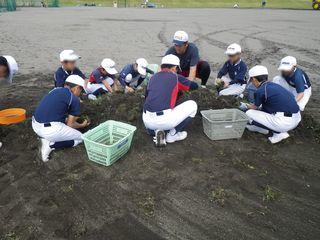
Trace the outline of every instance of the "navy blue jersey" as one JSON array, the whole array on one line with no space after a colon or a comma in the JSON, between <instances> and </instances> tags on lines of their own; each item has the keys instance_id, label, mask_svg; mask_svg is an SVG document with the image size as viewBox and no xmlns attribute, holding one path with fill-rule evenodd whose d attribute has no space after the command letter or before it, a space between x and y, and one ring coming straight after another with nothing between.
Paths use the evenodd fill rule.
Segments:
<instances>
[{"instance_id":1,"label":"navy blue jersey","mask_svg":"<svg viewBox=\"0 0 320 240\"><path fill-rule=\"evenodd\" d=\"M66 80L68 76L73 75L77 75L84 79L86 78L84 74L81 72L79 68L76 68L72 71L67 71L62 68L62 66L58 68L54 75L55 83L55 87L64 87L65 83Z\"/></svg>"},{"instance_id":2,"label":"navy blue jersey","mask_svg":"<svg viewBox=\"0 0 320 240\"><path fill-rule=\"evenodd\" d=\"M220 78L228 74L231 80L230 84L236 84L234 83L241 84L246 84L247 64L246 66L245 62L240 59L240 61L235 64L232 64L230 61L226 61L222 68L220 70L217 77Z\"/></svg>"},{"instance_id":3,"label":"navy blue jersey","mask_svg":"<svg viewBox=\"0 0 320 240\"><path fill-rule=\"evenodd\" d=\"M120 71L119 81L124 88L126 85L130 85L131 82L136 81L138 82L136 83L142 83L145 78L145 76L143 76L134 68L134 64L128 64ZM132 75L132 80L129 82L126 81L126 76L130 74ZM147 68L146 71L148 73L153 74L155 73L151 70Z\"/></svg>"},{"instance_id":4,"label":"navy blue jersey","mask_svg":"<svg viewBox=\"0 0 320 240\"><path fill-rule=\"evenodd\" d=\"M174 55L180 58L180 66L182 71L186 71L190 70L190 67L193 67L197 65L200 60L199 53L199 51L195 44L191 43L189 43L188 47L185 53L181 55L177 53L174 46L170 47L167 51L165 55L173 54Z\"/></svg>"},{"instance_id":5,"label":"navy blue jersey","mask_svg":"<svg viewBox=\"0 0 320 240\"><path fill-rule=\"evenodd\" d=\"M165 69L157 73L151 78L146 91L146 98L144 106L144 110L151 112L157 112L169 109L173 109L175 107L178 94L179 91L187 91L190 89L191 85L195 84L186 78L182 76L169 71L169 70Z\"/></svg>"},{"instance_id":6,"label":"navy blue jersey","mask_svg":"<svg viewBox=\"0 0 320 240\"><path fill-rule=\"evenodd\" d=\"M284 77L288 84L296 89L297 93L301 93L305 91L304 90L309 88L311 85L308 75L302 70L298 68L296 68L294 72L291 76L287 77Z\"/></svg>"},{"instance_id":7,"label":"navy blue jersey","mask_svg":"<svg viewBox=\"0 0 320 240\"><path fill-rule=\"evenodd\" d=\"M104 75L102 74L100 70L100 68L98 68L92 72L90 76L89 81L90 83L99 84L103 82L101 81L108 79L106 78L110 78L114 79L114 76L108 75L110 74Z\"/></svg>"},{"instance_id":8,"label":"navy blue jersey","mask_svg":"<svg viewBox=\"0 0 320 240\"><path fill-rule=\"evenodd\" d=\"M281 112L292 113L298 113L299 111L299 107L294 97L291 93L281 86L272 82L265 82L260 85L257 90L255 94L255 104L257 107L262 106L262 111L273 114L274 113Z\"/></svg>"},{"instance_id":9,"label":"navy blue jersey","mask_svg":"<svg viewBox=\"0 0 320 240\"><path fill-rule=\"evenodd\" d=\"M61 122L65 123L66 117L69 115L76 116L80 116L80 102L79 98L74 95L68 88L55 88L46 95L41 101L34 114L35 120L40 123Z\"/></svg>"}]
</instances>

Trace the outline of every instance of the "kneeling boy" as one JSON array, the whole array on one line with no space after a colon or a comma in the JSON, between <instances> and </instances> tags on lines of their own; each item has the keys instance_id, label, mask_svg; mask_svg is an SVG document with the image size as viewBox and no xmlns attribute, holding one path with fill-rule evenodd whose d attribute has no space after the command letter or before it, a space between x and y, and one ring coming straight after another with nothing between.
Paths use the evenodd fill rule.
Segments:
<instances>
[{"instance_id":1,"label":"kneeling boy","mask_svg":"<svg viewBox=\"0 0 320 240\"><path fill-rule=\"evenodd\" d=\"M242 94L246 87L246 80L247 66L241 58L241 46L235 43L228 46L226 53L229 59L225 63L219 72L217 78L223 80L223 90L219 91L219 95L238 95Z\"/></svg>"},{"instance_id":2,"label":"kneeling boy","mask_svg":"<svg viewBox=\"0 0 320 240\"><path fill-rule=\"evenodd\" d=\"M297 67L297 59L291 56L286 56L288 57L283 58L278 69L281 71L281 76L278 76L273 79L273 82L279 84L293 94L298 104L300 111L304 111L305 107L307 104L312 94L311 85L308 75L301 69Z\"/></svg>"},{"instance_id":3,"label":"kneeling boy","mask_svg":"<svg viewBox=\"0 0 320 240\"><path fill-rule=\"evenodd\" d=\"M76 65L77 60L80 59L80 55L79 57L73 50L63 50L60 54L60 59L61 65L56 71L54 75L55 85L55 87L64 87L67 77L71 75L77 75L84 79L85 79L85 76L81 71Z\"/></svg>"},{"instance_id":4,"label":"kneeling boy","mask_svg":"<svg viewBox=\"0 0 320 240\"><path fill-rule=\"evenodd\" d=\"M188 136L185 128L195 116L197 112L197 103L191 100L187 101L176 106L176 102L179 91L185 91L197 89L198 87L197 83L193 82L182 76L177 74L180 63L180 59L176 56L171 54L166 56L162 60L161 71L157 73L151 78L146 90L146 99L144 104L143 121L149 132L156 135L156 145L163 145L165 142L170 143L183 140ZM169 131L164 140L165 134L164 131Z\"/></svg>"},{"instance_id":5,"label":"kneeling boy","mask_svg":"<svg viewBox=\"0 0 320 240\"><path fill-rule=\"evenodd\" d=\"M292 94L279 85L268 81L268 71L266 67L262 66L256 66L249 70L249 74L250 80L257 89L255 96L255 104L247 106L249 109L246 113L250 120L250 124L246 126L248 130L268 135L269 131L273 132L273 136L269 138L270 142L274 144L279 142L289 137L288 131L292 130L297 127L301 119L299 107Z\"/></svg>"},{"instance_id":6,"label":"kneeling boy","mask_svg":"<svg viewBox=\"0 0 320 240\"><path fill-rule=\"evenodd\" d=\"M94 100L96 99L96 96L104 94L109 92L112 93L113 91L112 86L113 88L115 76L118 72L115 67L115 63L113 60L106 58L101 63L100 67L93 71L90 76L88 85L87 86L86 91L89 95L89 99Z\"/></svg>"},{"instance_id":7,"label":"kneeling boy","mask_svg":"<svg viewBox=\"0 0 320 240\"><path fill-rule=\"evenodd\" d=\"M34 131L41 139L41 156L43 161L45 162L49 160L49 156L52 151L56 149L78 146L82 141L82 136L81 132L77 130L88 126L89 122L85 120L82 124L78 123L77 119L80 115L80 102L79 97L85 85L85 81L80 77L76 75L71 75L66 79L65 88L56 88L49 92L49 94L44 97L37 108L32 119L32 126Z\"/></svg>"}]
</instances>

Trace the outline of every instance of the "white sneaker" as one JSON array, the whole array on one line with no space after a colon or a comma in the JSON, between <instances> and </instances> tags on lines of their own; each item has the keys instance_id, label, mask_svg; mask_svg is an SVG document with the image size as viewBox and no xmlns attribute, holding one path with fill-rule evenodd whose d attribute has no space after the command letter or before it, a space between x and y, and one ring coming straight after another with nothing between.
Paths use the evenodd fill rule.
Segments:
<instances>
[{"instance_id":1,"label":"white sneaker","mask_svg":"<svg viewBox=\"0 0 320 240\"><path fill-rule=\"evenodd\" d=\"M1 148L3 144L2 143L1 141L0 143L0 148Z\"/></svg>"},{"instance_id":2,"label":"white sneaker","mask_svg":"<svg viewBox=\"0 0 320 240\"><path fill-rule=\"evenodd\" d=\"M45 162L49 161L49 157L50 153L54 150L50 147L50 143L49 141L45 139L41 139L41 157L43 162Z\"/></svg>"},{"instance_id":3,"label":"white sneaker","mask_svg":"<svg viewBox=\"0 0 320 240\"><path fill-rule=\"evenodd\" d=\"M269 134L269 130L265 129L262 128L254 125L247 124L246 127L249 131L253 132L257 132L265 135Z\"/></svg>"},{"instance_id":4,"label":"white sneaker","mask_svg":"<svg viewBox=\"0 0 320 240\"><path fill-rule=\"evenodd\" d=\"M284 133L280 133L278 134L274 133L273 136L268 138L271 143L274 144L275 144L282 141L283 140L288 138L291 136L286 132Z\"/></svg>"},{"instance_id":5,"label":"white sneaker","mask_svg":"<svg viewBox=\"0 0 320 240\"><path fill-rule=\"evenodd\" d=\"M206 89L208 87L205 85L201 85L201 88Z\"/></svg>"},{"instance_id":6,"label":"white sneaker","mask_svg":"<svg viewBox=\"0 0 320 240\"><path fill-rule=\"evenodd\" d=\"M95 95L91 94L89 94L88 97L89 100L97 100L97 97Z\"/></svg>"},{"instance_id":7,"label":"white sneaker","mask_svg":"<svg viewBox=\"0 0 320 240\"><path fill-rule=\"evenodd\" d=\"M166 137L166 142L169 143L173 143L177 141L181 141L187 138L187 132L185 131L181 131L183 132L177 132L177 133L173 135L172 136L169 132Z\"/></svg>"}]
</instances>

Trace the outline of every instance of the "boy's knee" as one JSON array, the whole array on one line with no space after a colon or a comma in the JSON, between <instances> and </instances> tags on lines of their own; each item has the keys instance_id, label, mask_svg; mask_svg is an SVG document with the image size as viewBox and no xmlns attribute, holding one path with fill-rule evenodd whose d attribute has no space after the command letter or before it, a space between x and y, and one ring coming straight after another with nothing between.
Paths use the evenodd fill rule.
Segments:
<instances>
[{"instance_id":1,"label":"boy's knee","mask_svg":"<svg viewBox=\"0 0 320 240\"><path fill-rule=\"evenodd\" d=\"M191 112L189 116L193 118L194 118L197 113L198 107L196 102L192 100L190 100L186 103L188 103L188 109L190 109L190 113Z\"/></svg>"}]
</instances>

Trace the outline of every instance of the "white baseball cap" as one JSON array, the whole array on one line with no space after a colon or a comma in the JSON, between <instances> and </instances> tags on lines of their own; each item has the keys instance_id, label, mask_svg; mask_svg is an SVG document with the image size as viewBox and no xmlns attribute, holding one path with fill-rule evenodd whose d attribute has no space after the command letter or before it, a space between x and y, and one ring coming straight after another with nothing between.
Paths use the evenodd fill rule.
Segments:
<instances>
[{"instance_id":1,"label":"white baseball cap","mask_svg":"<svg viewBox=\"0 0 320 240\"><path fill-rule=\"evenodd\" d=\"M69 61L75 61L81 58L79 55L75 54L76 53L72 50L63 50L60 54L60 62Z\"/></svg>"},{"instance_id":2,"label":"white baseball cap","mask_svg":"<svg viewBox=\"0 0 320 240\"><path fill-rule=\"evenodd\" d=\"M288 56L282 59L279 67L278 70L283 71L289 71L293 69L293 68L297 66L297 62L296 58L291 56Z\"/></svg>"},{"instance_id":3,"label":"white baseball cap","mask_svg":"<svg viewBox=\"0 0 320 240\"><path fill-rule=\"evenodd\" d=\"M71 75L67 77L66 82L74 84L82 87L85 88L85 80L79 76L77 75Z\"/></svg>"},{"instance_id":4,"label":"white baseball cap","mask_svg":"<svg viewBox=\"0 0 320 240\"><path fill-rule=\"evenodd\" d=\"M172 54L169 54L162 58L161 64L167 64L176 66L180 66L180 59L176 56Z\"/></svg>"},{"instance_id":5,"label":"white baseball cap","mask_svg":"<svg viewBox=\"0 0 320 240\"><path fill-rule=\"evenodd\" d=\"M268 69L264 66L260 65L256 65L258 66L255 66L249 70L249 75L250 79L251 77L255 77L264 75L268 75Z\"/></svg>"},{"instance_id":6,"label":"white baseball cap","mask_svg":"<svg viewBox=\"0 0 320 240\"><path fill-rule=\"evenodd\" d=\"M144 76L146 75L147 68L148 64L147 60L143 58L140 58L136 60L136 62L137 66L138 64L137 69L139 73L140 74Z\"/></svg>"},{"instance_id":7,"label":"white baseball cap","mask_svg":"<svg viewBox=\"0 0 320 240\"><path fill-rule=\"evenodd\" d=\"M11 56L6 55L8 56L3 56L7 61L9 70L9 74L6 80L7 80L7 82L11 84L12 83L13 75L17 73L18 71L18 65L15 59Z\"/></svg>"},{"instance_id":8,"label":"white baseball cap","mask_svg":"<svg viewBox=\"0 0 320 240\"><path fill-rule=\"evenodd\" d=\"M175 45L179 45L180 46L186 43L187 41L188 43L189 38L187 33L184 31L178 31L176 32L175 32L173 40L173 42Z\"/></svg>"},{"instance_id":9,"label":"white baseball cap","mask_svg":"<svg viewBox=\"0 0 320 240\"><path fill-rule=\"evenodd\" d=\"M229 45L225 53L225 54L230 55L234 55L242 52L241 46L238 44L236 43L232 43L234 44Z\"/></svg>"},{"instance_id":10,"label":"white baseball cap","mask_svg":"<svg viewBox=\"0 0 320 240\"><path fill-rule=\"evenodd\" d=\"M112 75L117 74L118 72L115 67L115 63L112 59L106 58L104 59L103 59L101 63L101 67L107 71L107 73L111 74Z\"/></svg>"}]
</instances>

